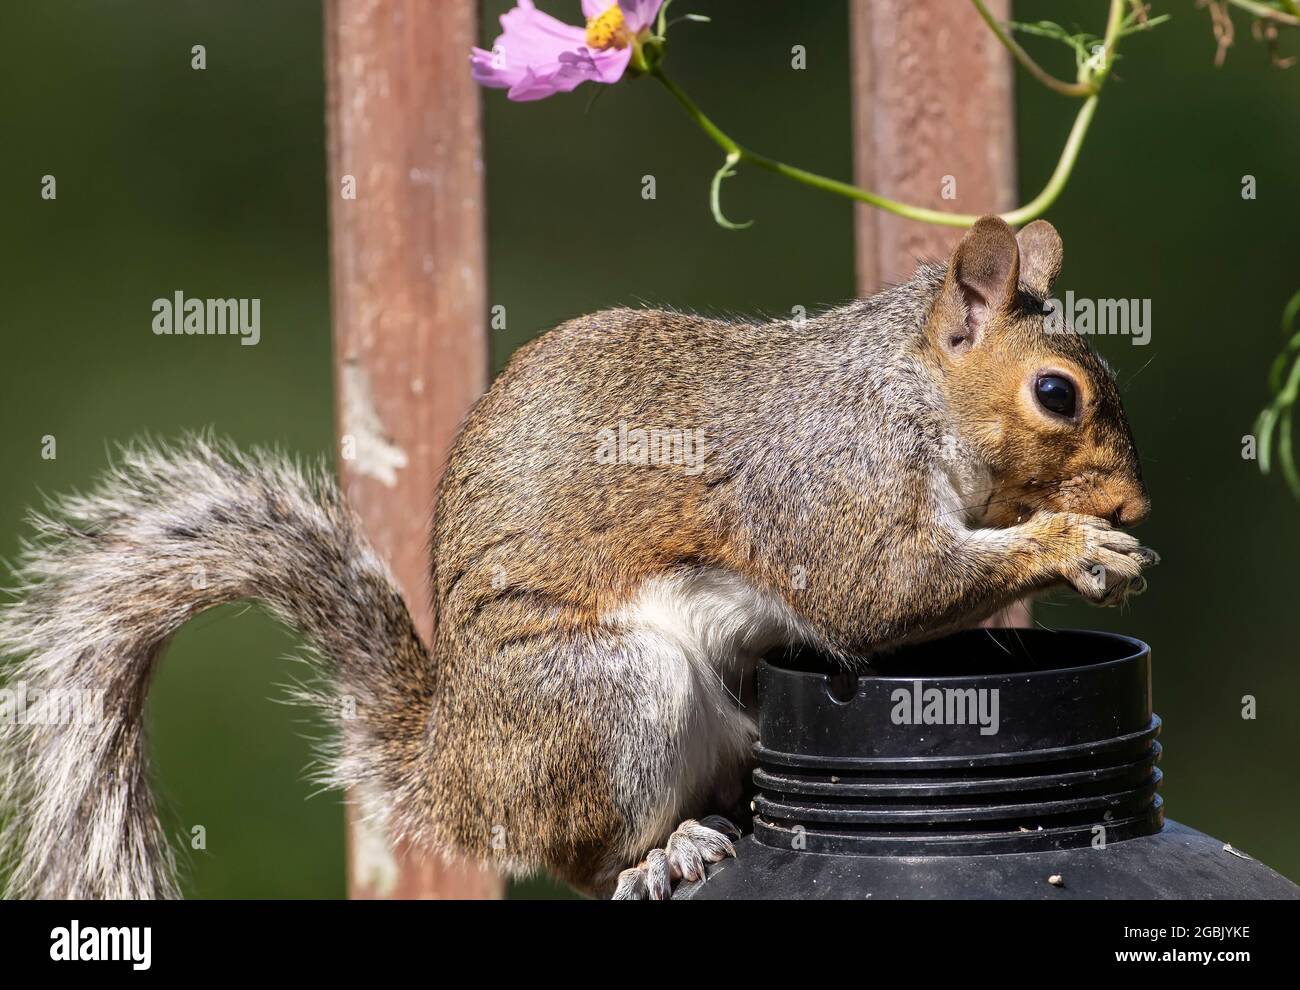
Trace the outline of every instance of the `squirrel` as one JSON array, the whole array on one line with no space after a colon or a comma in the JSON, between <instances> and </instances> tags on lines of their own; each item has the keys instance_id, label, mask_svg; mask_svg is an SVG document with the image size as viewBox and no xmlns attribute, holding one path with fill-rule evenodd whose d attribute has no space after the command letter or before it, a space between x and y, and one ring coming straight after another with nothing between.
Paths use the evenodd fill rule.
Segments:
<instances>
[{"instance_id":1,"label":"squirrel","mask_svg":"<svg viewBox=\"0 0 1300 990\"><path fill-rule=\"evenodd\" d=\"M870 655L972 624L1027 595L1064 584L1092 603L1114 604L1145 587L1144 570L1158 558L1127 531L1150 511L1137 453L1112 371L1072 329L1046 325L1046 301L1061 264L1061 238L1045 220L1014 233L999 217L980 218L942 264L921 264L909 282L800 321L747 322L647 309L615 309L563 323L520 349L464 421L440 482L430 544L437 635L422 643L399 590L330 477L261 451L246 455L202 437L169 447L128 447L96 491L55 501L17 565L18 591L0 610L0 656L9 656L9 680L51 689L103 690L104 717L84 723L0 728L0 814L10 896L120 898L177 896L174 863L148 788L144 712L149 680L171 635L190 617L220 603L253 598L306 637L323 674L316 701L337 720L340 738L327 772L388 835L432 852L491 863L513 874L545 870L589 895L659 899L732 853L739 831L724 814L741 805L756 732L751 681L759 657L787 645L812 644L852 670Z\"/></svg>"}]
</instances>

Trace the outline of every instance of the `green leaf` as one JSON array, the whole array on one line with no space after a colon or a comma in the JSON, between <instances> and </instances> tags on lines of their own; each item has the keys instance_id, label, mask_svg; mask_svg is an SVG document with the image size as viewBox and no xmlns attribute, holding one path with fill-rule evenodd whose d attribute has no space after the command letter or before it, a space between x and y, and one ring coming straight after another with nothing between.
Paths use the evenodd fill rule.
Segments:
<instances>
[{"instance_id":1,"label":"green leaf","mask_svg":"<svg viewBox=\"0 0 1300 990\"><path fill-rule=\"evenodd\" d=\"M1300 500L1300 472L1297 468L1292 438L1294 409L1300 394L1300 329L1295 329L1295 325L1300 316L1300 291L1287 302L1282 319L1282 331L1291 336L1283 350L1273 361L1269 373L1269 386L1274 394L1272 400L1258 415L1255 422L1257 456L1262 474L1268 475L1272 466L1274 433L1277 433L1277 458L1288 487L1296 498Z\"/></svg>"},{"instance_id":2,"label":"green leaf","mask_svg":"<svg viewBox=\"0 0 1300 990\"><path fill-rule=\"evenodd\" d=\"M1289 301L1283 312L1282 321L1282 332L1284 336L1292 331L1297 315L1300 315L1300 291L1298 291Z\"/></svg>"},{"instance_id":3,"label":"green leaf","mask_svg":"<svg viewBox=\"0 0 1300 990\"><path fill-rule=\"evenodd\" d=\"M1291 491L1296 498L1300 500L1300 474L1297 470L1294 458L1291 438L1293 407L1288 409L1281 421L1279 431L1279 457L1281 462L1283 474Z\"/></svg>"},{"instance_id":4,"label":"green leaf","mask_svg":"<svg viewBox=\"0 0 1300 990\"><path fill-rule=\"evenodd\" d=\"M1076 32L1072 33L1060 25L1052 21L1020 22L1010 21L1007 25L1015 31L1059 41L1074 50L1077 64L1081 67L1092 54L1092 49L1102 43L1101 37L1085 32Z\"/></svg>"},{"instance_id":5,"label":"green leaf","mask_svg":"<svg viewBox=\"0 0 1300 990\"><path fill-rule=\"evenodd\" d=\"M1261 411L1256 421L1255 429L1259 467L1263 475L1269 475L1271 467L1271 445L1273 428L1276 422L1277 415L1273 405Z\"/></svg>"}]
</instances>

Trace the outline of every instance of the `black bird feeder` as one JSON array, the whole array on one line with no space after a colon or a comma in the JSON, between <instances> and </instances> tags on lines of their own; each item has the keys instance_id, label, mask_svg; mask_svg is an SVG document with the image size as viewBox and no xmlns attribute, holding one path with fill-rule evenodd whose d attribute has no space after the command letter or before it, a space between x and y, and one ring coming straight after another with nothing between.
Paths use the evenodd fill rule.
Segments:
<instances>
[{"instance_id":1,"label":"black bird feeder","mask_svg":"<svg viewBox=\"0 0 1300 990\"><path fill-rule=\"evenodd\" d=\"M753 831L737 843L737 857L712 867L706 883L681 883L674 897L715 899L1142 898L1300 898L1300 887L1219 840L1165 818L1159 789L1160 720L1151 710L1149 646L1135 639L1106 633L1033 630L971 630L873 659L869 671L858 677L811 651L772 654L758 667L759 725Z\"/></svg>"}]
</instances>

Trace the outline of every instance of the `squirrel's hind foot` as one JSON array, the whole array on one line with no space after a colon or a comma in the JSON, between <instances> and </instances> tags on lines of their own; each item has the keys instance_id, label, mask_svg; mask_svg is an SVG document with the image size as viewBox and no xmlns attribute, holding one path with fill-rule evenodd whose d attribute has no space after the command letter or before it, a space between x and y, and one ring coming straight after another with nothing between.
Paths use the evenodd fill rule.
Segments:
<instances>
[{"instance_id":1,"label":"squirrel's hind foot","mask_svg":"<svg viewBox=\"0 0 1300 990\"><path fill-rule=\"evenodd\" d=\"M673 832L664 848L651 850L641 865L622 871L611 899L670 899L675 884L681 880L702 881L706 879L705 865L736 855L732 840L740 837L740 830L728 820L720 816L710 816L701 820L687 819Z\"/></svg>"}]
</instances>

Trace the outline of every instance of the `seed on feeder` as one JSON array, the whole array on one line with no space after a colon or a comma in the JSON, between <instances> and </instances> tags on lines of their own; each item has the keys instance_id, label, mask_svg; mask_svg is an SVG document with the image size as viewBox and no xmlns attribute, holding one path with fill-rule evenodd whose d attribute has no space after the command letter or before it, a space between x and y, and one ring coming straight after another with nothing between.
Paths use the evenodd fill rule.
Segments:
<instances>
[{"instance_id":1,"label":"seed on feeder","mask_svg":"<svg viewBox=\"0 0 1300 990\"><path fill-rule=\"evenodd\" d=\"M1064 887L1064 880L1062 875L1058 874L1054 874L1048 877L1048 883L1056 887Z\"/></svg>"}]
</instances>

